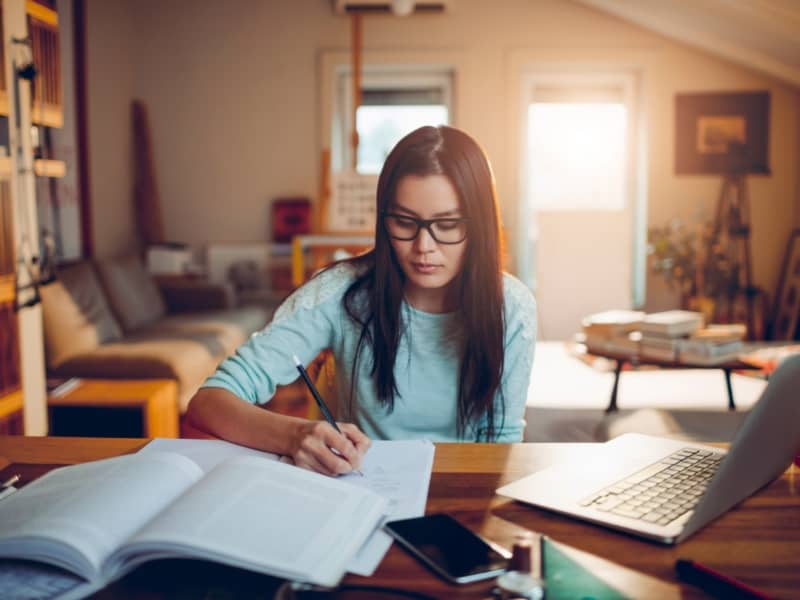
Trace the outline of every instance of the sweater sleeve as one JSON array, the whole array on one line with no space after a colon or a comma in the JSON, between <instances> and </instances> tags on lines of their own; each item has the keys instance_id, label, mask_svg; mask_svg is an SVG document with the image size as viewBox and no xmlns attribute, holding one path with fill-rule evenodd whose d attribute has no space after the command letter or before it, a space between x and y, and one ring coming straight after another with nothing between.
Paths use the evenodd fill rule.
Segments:
<instances>
[{"instance_id":1,"label":"sweater sleeve","mask_svg":"<svg viewBox=\"0 0 800 600\"><path fill-rule=\"evenodd\" d=\"M340 332L343 315L341 299L351 280L352 266L341 264L319 274L289 296L277 310L273 319L264 329L256 333L220 364L215 373L206 380L202 387L217 387L222 388L251 403L265 403L271 399L278 385L285 385L297 379L298 375L293 358L295 354L304 365L309 363L324 349L332 346Z\"/></svg>"},{"instance_id":2,"label":"sweater sleeve","mask_svg":"<svg viewBox=\"0 0 800 600\"><path fill-rule=\"evenodd\" d=\"M501 383L501 392L498 396L498 404L502 401L505 407L497 406L495 429L498 442L522 442L524 437L526 404L535 351L537 314L535 301L531 292L523 283L509 275L504 275L504 281L506 334L505 332L504 368Z\"/></svg>"}]
</instances>

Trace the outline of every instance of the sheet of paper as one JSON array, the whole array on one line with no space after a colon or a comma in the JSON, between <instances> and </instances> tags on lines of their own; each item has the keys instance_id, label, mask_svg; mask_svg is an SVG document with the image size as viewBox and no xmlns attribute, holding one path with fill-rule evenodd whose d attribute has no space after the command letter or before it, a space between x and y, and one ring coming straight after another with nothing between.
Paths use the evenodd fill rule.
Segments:
<instances>
[{"instance_id":1,"label":"sheet of paper","mask_svg":"<svg viewBox=\"0 0 800 600\"><path fill-rule=\"evenodd\" d=\"M430 481L434 454L434 444L425 440L409 440L407 441L374 441L362 464L363 477L356 474L350 474L340 478L350 484L366 487L388 499L387 516L386 520L392 520L420 516L424 514ZM392 538L381 529L373 533L348 565L348 571L359 575L368 576L372 575L392 543Z\"/></svg>"},{"instance_id":2,"label":"sheet of paper","mask_svg":"<svg viewBox=\"0 0 800 600\"><path fill-rule=\"evenodd\" d=\"M197 464L203 472L207 473L219 463L229 458L241 456L255 456L278 461L279 455L260 451L220 440L207 440L156 438L141 449L139 453L156 451L177 453L188 458Z\"/></svg>"}]
</instances>

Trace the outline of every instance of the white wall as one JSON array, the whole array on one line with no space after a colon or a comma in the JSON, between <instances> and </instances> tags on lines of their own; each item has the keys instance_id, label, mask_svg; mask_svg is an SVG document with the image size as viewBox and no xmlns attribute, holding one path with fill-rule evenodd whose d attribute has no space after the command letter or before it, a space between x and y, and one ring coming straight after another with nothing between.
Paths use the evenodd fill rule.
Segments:
<instances>
[{"instance_id":1,"label":"white wall","mask_svg":"<svg viewBox=\"0 0 800 600\"><path fill-rule=\"evenodd\" d=\"M134 20L137 2L130 0L88 0L86 8L87 18L87 89L90 190L92 201L92 225L95 253L101 257L129 252L136 248L136 239L133 227L132 197L133 189L131 117L131 100L135 95L135 62L138 52L139 39Z\"/></svg>"},{"instance_id":2,"label":"white wall","mask_svg":"<svg viewBox=\"0 0 800 600\"><path fill-rule=\"evenodd\" d=\"M320 121L318 62L323 51L349 47L349 19L333 14L329 0L262 1L160 0L92 0L88 2L91 165L97 255L120 253L132 244L129 100L140 96L148 106L167 238L200 246L217 241L262 241L269 235L269 200L285 194L316 196L323 125ZM457 0L447 15L403 18L372 16L364 20L365 58L387 51L450 56L456 64L455 123L479 138L492 159L506 224L514 224L518 189L517 116L512 109L520 86L510 66L518 55L591 64L602 54L633 63L644 61L647 96L649 224L660 224L675 216L690 218L700 203L711 216L720 184L719 177L673 175L674 97L677 92L768 89L772 97L770 153L773 176L750 178L753 261L756 283L773 293L782 252L792 224L798 220L799 105L797 89L677 43L587 7L563 0ZM649 286L651 301L665 298L656 280Z\"/></svg>"}]
</instances>

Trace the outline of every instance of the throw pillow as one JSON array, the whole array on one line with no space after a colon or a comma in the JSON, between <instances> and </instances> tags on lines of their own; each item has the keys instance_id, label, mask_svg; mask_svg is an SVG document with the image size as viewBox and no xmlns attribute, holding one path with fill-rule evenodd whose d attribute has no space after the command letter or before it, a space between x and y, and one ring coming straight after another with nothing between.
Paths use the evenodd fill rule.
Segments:
<instances>
[{"instance_id":1,"label":"throw pillow","mask_svg":"<svg viewBox=\"0 0 800 600\"><path fill-rule=\"evenodd\" d=\"M163 317L166 311L162 297L152 277L145 269L141 260L135 255L101 262L98 267L101 281L106 291L111 305L125 332L134 331Z\"/></svg>"}]
</instances>

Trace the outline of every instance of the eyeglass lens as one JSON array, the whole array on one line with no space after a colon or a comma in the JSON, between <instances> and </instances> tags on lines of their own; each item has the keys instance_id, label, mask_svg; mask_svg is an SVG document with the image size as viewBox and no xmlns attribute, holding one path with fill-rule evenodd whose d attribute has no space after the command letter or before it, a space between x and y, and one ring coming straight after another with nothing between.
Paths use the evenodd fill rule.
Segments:
<instances>
[{"instance_id":1,"label":"eyeglass lens","mask_svg":"<svg viewBox=\"0 0 800 600\"><path fill-rule=\"evenodd\" d=\"M421 228L425 227L434 239L440 243L460 243L466 236L467 225L465 219L451 219L447 218L428 220L422 220L402 215L388 214L383 217L385 225L390 236L398 240L409 241L416 238Z\"/></svg>"}]
</instances>

